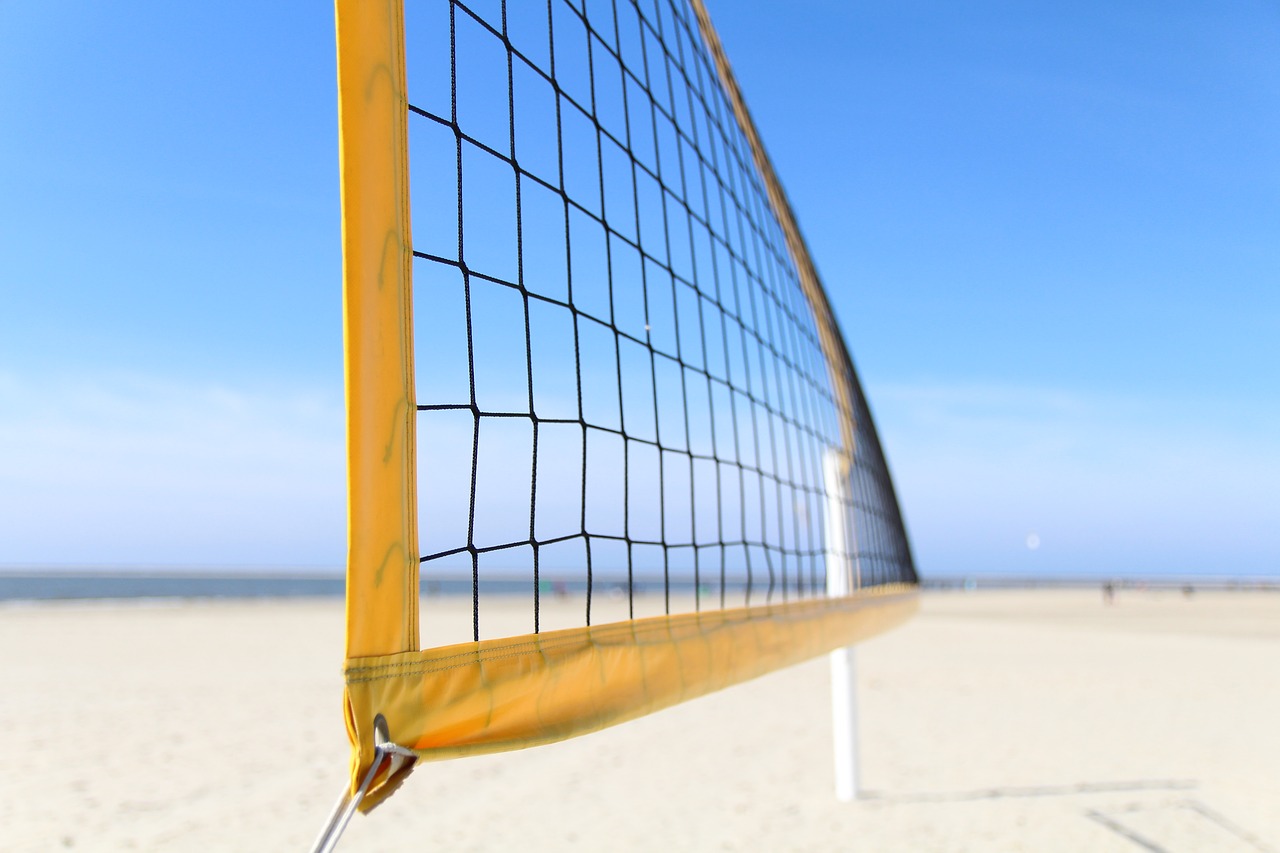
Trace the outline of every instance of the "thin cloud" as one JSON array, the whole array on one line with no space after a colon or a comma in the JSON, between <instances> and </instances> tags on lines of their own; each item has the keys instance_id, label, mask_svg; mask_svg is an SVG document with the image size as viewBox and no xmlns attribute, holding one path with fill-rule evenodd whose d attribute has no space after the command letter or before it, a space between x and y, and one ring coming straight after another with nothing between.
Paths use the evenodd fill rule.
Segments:
<instances>
[{"instance_id":1,"label":"thin cloud","mask_svg":"<svg viewBox=\"0 0 1280 853\"><path fill-rule=\"evenodd\" d=\"M343 427L341 403L331 392L185 385L145 376L119 375L43 380L9 374L0 376L0 564L120 563L341 565L345 531L343 515Z\"/></svg>"},{"instance_id":2,"label":"thin cloud","mask_svg":"<svg viewBox=\"0 0 1280 853\"><path fill-rule=\"evenodd\" d=\"M1047 388L972 384L900 384L872 388L879 423L924 572L946 574L971 572L1108 573L1178 572L1244 574L1280 571L1280 508L1275 483L1280 482L1280 449L1260 431L1240 428L1240 413L1188 412L1184 400L1123 397ZM1024 545L1030 532L1038 533L1042 546L1033 552ZM1253 419L1266 419L1261 403Z\"/></svg>"}]
</instances>

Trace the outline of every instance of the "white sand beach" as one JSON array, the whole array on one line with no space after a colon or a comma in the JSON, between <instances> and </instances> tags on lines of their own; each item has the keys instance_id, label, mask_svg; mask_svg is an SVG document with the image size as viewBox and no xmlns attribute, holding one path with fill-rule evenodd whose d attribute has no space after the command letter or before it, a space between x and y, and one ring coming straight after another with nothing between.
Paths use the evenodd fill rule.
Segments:
<instances>
[{"instance_id":1,"label":"white sand beach","mask_svg":"<svg viewBox=\"0 0 1280 853\"><path fill-rule=\"evenodd\" d=\"M927 593L920 613L908 626L864 644L859 651L863 799L839 804L832 794L828 669L824 658L586 738L516 753L420 766L401 791L371 815L355 818L339 850L484 850L1235 851L1280 850L1280 592L1123 592L1108 606L1096 590ZM297 850L310 844L345 779L347 755L340 700L342 606L338 600L4 605L0 619L0 850Z\"/></svg>"}]
</instances>

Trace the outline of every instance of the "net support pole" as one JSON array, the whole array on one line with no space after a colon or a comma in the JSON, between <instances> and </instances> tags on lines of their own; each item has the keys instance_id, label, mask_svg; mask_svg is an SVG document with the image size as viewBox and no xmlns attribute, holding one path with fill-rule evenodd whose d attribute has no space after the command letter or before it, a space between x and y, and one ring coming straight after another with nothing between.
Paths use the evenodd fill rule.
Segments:
<instances>
[{"instance_id":1,"label":"net support pole","mask_svg":"<svg viewBox=\"0 0 1280 853\"><path fill-rule=\"evenodd\" d=\"M858 795L858 758L856 676L854 646L846 646L830 653L832 684L833 740L836 798L843 802L853 801ZM844 481L847 466L838 450L830 449L824 459L824 482L826 498L826 566L827 594L831 597L845 597L851 593L851 567Z\"/></svg>"}]
</instances>

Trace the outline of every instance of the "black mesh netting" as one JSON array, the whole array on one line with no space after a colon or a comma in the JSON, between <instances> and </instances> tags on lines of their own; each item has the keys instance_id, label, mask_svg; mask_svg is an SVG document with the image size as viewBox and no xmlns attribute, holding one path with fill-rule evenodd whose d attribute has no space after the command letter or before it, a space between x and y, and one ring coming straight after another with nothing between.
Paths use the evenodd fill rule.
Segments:
<instances>
[{"instance_id":1,"label":"black mesh netting","mask_svg":"<svg viewBox=\"0 0 1280 853\"><path fill-rule=\"evenodd\" d=\"M601 620L605 603L621 618L677 609L738 606L826 595L827 495L842 499L847 557L859 585L916 580L910 552L879 441L850 364L834 371L852 386L853 464L837 489L823 463L843 446L837 399L815 321L750 149L688 4L669 0L519 3L407 0L406 21L418 426L419 505L424 583L470 583L474 639L481 638L482 588L524 591L532 597L534 631L546 595L581 597L587 623Z\"/></svg>"}]
</instances>

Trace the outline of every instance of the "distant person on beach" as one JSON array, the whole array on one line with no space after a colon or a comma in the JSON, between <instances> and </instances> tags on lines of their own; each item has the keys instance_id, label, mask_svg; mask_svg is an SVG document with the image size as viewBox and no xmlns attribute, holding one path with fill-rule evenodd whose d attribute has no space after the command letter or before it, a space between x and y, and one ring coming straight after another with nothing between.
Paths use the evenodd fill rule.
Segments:
<instances>
[{"instance_id":1,"label":"distant person on beach","mask_svg":"<svg viewBox=\"0 0 1280 853\"><path fill-rule=\"evenodd\" d=\"M1106 604L1112 604L1114 600L1114 584L1111 582L1105 582L1102 587L1103 599Z\"/></svg>"}]
</instances>

